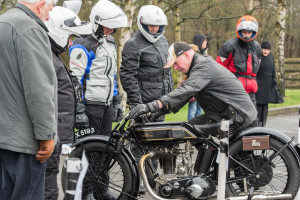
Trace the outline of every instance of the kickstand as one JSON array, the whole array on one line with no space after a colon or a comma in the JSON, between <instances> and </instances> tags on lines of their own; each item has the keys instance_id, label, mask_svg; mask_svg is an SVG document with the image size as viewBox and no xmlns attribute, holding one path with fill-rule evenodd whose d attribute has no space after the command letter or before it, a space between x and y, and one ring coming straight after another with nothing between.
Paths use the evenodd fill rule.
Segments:
<instances>
[{"instance_id":1,"label":"kickstand","mask_svg":"<svg viewBox=\"0 0 300 200\"><path fill-rule=\"evenodd\" d=\"M249 193L248 198L247 200L251 200L254 195L254 187L253 185L250 189Z\"/></svg>"}]
</instances>

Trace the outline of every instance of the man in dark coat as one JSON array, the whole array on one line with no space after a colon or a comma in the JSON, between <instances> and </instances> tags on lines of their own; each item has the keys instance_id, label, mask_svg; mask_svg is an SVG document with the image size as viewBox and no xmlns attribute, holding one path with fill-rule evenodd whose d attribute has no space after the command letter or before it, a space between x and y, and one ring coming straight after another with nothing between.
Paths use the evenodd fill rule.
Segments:
<instances>
[{"instance_id":1,"label":"man in dark coat","mask_svg":"<svg viewBox=\"0 0 300 200\"><path fill-rule=\"evenodd\" d=\"M171 67L173 64L174 70L180 71L188 76L187 80L179 87L168 94L163 96L158 100L145 104L141 104L135 107L130 113L129 118L135 118L141 114L152 112L150 113L156 112L162 109L165 112L176 112L188 102L193 95L205 113L190 120L189 124L204 124L214 122L218 122L224 119L231 119L233 122L233 128L237 131L241 130L247 127L256 126L257 111L254 105L244 89L240 81L230 72L215 61L210 57L198 55L191 48L188 44L181 42L177 42L172 44L169 50L169 63L164 67Z\"/></svg>"},{"instance_id":2,"label":"man in dark coat","mask_svg":"<svg viewBox=\"0 0 300 200\"><path fill-rule=\"evenodd\" d=\"M274 58L271 52L271 45L269 41L263 41L261 45L262 51L262 55L260 67L258 72L256 78L258 85L258 90L256 94L257 107L258 113L259 126L263 126L262 127L266 126L267 117L268 113L268 104L271 103L276 103L275 91L277 86L276 73L275 67Z\"/></svg>"},{"instance_id":3,"label":"man in dark coat","mask_svg":"<svg viewBox=\"0 0 300 200\"><path fill-rule=\"evenodd\" d=\"M72 11L64 7L56 6L49 14L49 20L45 24L49 31L48 33L51 45L53 61L54 66L57 78L58 92L58 134L60 142L58 142L52 154L47 162L45 180L45 200L57 200L59 192L57 181L57 176L59 172L59 168L60 156L63 144L69 144L73 142L74 134L74 125L78 128L88 127L89 122L87 117L84 112L85 107L84 107L83 103L80 84L75 76L71 76L64 64L59 57L60 54L64 53L67 49L73 36L80 36L91 32L91 24L89 23L81 24L81 22L77 15ZM63 22L66 21L71 22L68 24Z\"/></svg>"},{"instance_id":4,"label":"man in dark coat","mask_svg":"<svg viewBox=\"0 0 300 200\"><path fill-rule=\"evenodd\" d=\"M163 11L158 6L148 5L142 7L139 12L138 19L138 26L139 30L127 41L122 52L122 64L120 70L120 77L122 85L127 95L129 107L132 108L139 104L150 102L170 92L173 88L173 81L171 69L165 69L162 67L166 64L168 52L168 43L164 35L164 26L167 25L167 19ZM153 119L155 121L163 121L165 116L161 116Z\"/></svg>"},{"instance_id":5,"label":"man in dark coat","mask_svg":"<svg viewBox=\"0 0 300 200\"><path fill-rule=\"evenodd\" d=\"M123 87L127 95L127 100L131 110L132 109L139 104L150 102L170 92L173 88L173 81L171 69L164 69L163 66L167 63L168 47L168 43L164 35L164 29L167 24L167 18L162 9L153 5L146 5L141 8L139 12L137 21L139 30L127 41L122 52L122 62L120 70L120 79ZM141 151L137 145L133 145L132 152L138 162L142 155ZM150 116L149 121L164 121L164 116L159 112ZM171 165L172 160L164 159L164 165L172 166ZM144 193L146 191L141 181L139 193Z\"/></svg>"}]
</instances>

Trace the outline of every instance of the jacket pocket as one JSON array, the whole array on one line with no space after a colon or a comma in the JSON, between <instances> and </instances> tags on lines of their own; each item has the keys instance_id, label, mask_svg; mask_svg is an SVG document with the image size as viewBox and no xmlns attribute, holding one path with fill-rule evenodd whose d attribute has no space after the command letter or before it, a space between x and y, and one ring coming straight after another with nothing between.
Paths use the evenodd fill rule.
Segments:
<instances>
[{"instance_id":1,"label":"jacket pocket","mask_svg":"<svg viewBox=\"0 0 300 200\"><path fill-rule=\"evenodd\" d=\"M161 90L163 86L163 82L142 82L142 88L145 89L159 89Z\"/></svg>"},{"instance_id":2,"label":"jacket pocket","mask_svg":"<svg viewBox=\"0 0 300 200\"><path fill-rule=\"evenodd\" d=\"M108 95L109 90L110 91L109 87L109 83L107 79L97 80L99 79L92 79L87 81L87 85L86 92L85 96L87 100L96 101L105 102Z\"/></svg>"},{"instance_id":3,"label":"jacket pocket","mask_svg":"<svg viewBox=\"0 0 300 200\"><path fill-rule=\"evenodd\" d=\"M143 102L149 102L157 99L163 95L163 82L141 82L141 88L140 93L142 97Z\"/></svg>"},{"instance_id":4,"label":"jacket pocket","mask_svg":"<svg viewBox=\"0 0 300 200\"><path fill-rule=\"evenodd\" d=\"M72 113L58 113L58 135L62 143L68 143L73 141L73 129L75 121L75 115Z\"/></svg>"}]
</instances>

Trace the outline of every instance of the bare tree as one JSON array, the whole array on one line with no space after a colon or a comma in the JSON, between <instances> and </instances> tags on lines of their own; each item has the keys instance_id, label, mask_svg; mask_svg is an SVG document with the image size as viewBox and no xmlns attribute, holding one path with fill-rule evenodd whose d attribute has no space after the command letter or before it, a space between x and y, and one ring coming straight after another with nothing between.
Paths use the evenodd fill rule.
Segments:
<instances>
[{"instance_id":1,"label":"bare tree","mask_svg":"<svg viewBox=\"0 0 300 200\"><path fill-rule=\"evenodd\" d=\"M122 28L120 31L120 33L118 39L119 42L117 50L117 68L118 72L117 74L119 77L120 66L121 68L122 54L123 48L126 42L130 37L132 32L132 24L134 16L135 4L135 0L125 0L124 4L121 6L127 16L128 20L128 27L126 28ZM120 94L123 96L121 104L124 110L126 108L127 96L126 92L124 91L119 78L118 80L119 90Z\"/></svg>"},{"instance_id":2,"label":"bare tree","mask_svg":"<svg viewBox=\"0 0 300 200\"><path fill-rule=\"evenodd\" d=\"M275 66L277 66L279 70L279 74L278 78L279 82L279 87L283 95L285 96L285 78L284 59L284 45L285 31L286 13L286 9L287 3L286 5L286 0L277 0L277 9L275 27L276 30L275 35L276 50L275 55Z\"/></svg>"}]
</instances>

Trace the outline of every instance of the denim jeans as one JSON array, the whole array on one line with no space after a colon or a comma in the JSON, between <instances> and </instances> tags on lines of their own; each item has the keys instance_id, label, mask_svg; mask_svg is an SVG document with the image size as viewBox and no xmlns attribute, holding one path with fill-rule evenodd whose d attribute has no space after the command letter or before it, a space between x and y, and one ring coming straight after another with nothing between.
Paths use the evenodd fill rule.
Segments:
<instances>
[{"instance_id":1,"label":"denim jeans","mask_svg":"<svg viewBox=\"0 0 300 200\"><path fill-rule=\"evenodd\" d=\"M7 200L44 200L45 171L46 167L46 162L41 164L38 160L37 162L35 155L26 154L2 149L0 149L0 199Z\"/></svg>"},{"instance_id":2,"label":"denim jeans","mask_svg":"<svg viewBox=\"0 0 300 200\"><path fill-rule=\"evenodd\" d=\"M202 110L200 106L198 105L197 101L193 101L195 102L190 102L188 105L188 120L189 120L193 118L202 114Z\"/></svg>"}]
</instances>

